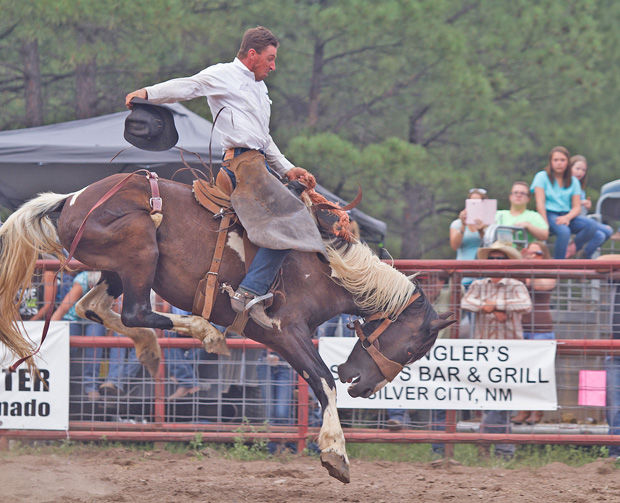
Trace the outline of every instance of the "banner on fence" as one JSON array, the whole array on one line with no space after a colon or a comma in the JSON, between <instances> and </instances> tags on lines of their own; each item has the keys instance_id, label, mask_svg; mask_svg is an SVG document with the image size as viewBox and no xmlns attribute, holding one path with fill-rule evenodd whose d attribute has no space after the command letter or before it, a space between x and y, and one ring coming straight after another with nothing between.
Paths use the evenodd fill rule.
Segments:
<instances>
[{"instance_id":1,"label":"banner on fence","mask_svg":"<svg viewBox=\"0 0 620 503\"><path fill-rule=\"evenodd\" d=\"M0 366L2 373L0 380L0 429L68 430L69 409L69 322L53 322L50 328L41 350L34 358L41 377L31 375L26 364L22 364L15 372L11 373L7 370L15 360L4 345L0 343ZM41 339L44 322L35 321L23 323L29 337L37 347Z\"/></svg>"},{"instance_id":2,"label":"banner on fence","mask_svg":"<svg viewBox=\"0 0 620 503\"><path fill-rule=\"evenodd\" d=\"M320 355L332 372L337 383L337 407L342 408L377 409L390 408L425 409L543 410L557 410L555 374L556 342L547 340L474 340L444 339L438 340L426 356L404 368L396 378L368 398L352 398L347 391L350 384L340 382L337 373L337 367L346 360L358 338L340 338L325 337L319 340Z\"/></svg>"}]
</instances>

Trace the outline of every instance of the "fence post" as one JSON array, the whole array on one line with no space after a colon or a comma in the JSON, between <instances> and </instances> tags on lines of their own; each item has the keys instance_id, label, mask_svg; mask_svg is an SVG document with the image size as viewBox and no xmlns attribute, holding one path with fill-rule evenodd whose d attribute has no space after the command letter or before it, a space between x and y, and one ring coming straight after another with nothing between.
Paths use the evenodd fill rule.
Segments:
<instances>
[{"instance_id":1,"label":"fence post","mask_svg":"<svg viewBox=\"0 0 620 503\"><path fill-rule=\"evenodd\" d=\"M165 422L165 411L166 407L165 392L165 374L166 370L165 361L165 352L162 348L161 354L161 358L157 376L155 380L154 393L154 419L156 423L161 423ZM159 337L161 334L157 333Z\"/></svg>"},{"instance_id":2,"label":"fence post","mask_svg":"<svg viewBox=\"0 0 620 503\"><path fill-rule=\"evenodd\" d=\"M308 433L309 415L309 396L308 385L301 375L298 375L297 383L298 393L297 392L298 400L298 431L297 450L299 454L306 448L306 438Z\"/></svg>"}]
</instances>

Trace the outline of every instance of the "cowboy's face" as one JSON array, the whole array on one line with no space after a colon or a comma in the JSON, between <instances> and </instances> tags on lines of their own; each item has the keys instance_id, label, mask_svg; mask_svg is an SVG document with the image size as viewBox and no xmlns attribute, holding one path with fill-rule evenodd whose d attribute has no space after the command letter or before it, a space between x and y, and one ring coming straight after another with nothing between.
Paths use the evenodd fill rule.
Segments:
<instances>
[{"instance_id":1,"label":"cowboy's face","mask_svg":"<svg viewBox=\"0 0 620 503\"><path fill-rule=\"evenodd\" d=\"M275 62L277 55L277 49L275 46L269 45L259 53L252 49L248 50L248 68L254 73L256 81L262 81L268 76L271 71L275 71L276 67Z\"/></svg>"}]
</instances>

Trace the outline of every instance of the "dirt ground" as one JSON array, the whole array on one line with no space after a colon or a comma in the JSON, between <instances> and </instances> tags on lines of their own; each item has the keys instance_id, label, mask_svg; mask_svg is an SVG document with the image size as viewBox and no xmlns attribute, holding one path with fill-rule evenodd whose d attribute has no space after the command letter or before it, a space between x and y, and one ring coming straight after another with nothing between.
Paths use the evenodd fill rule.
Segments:
<instances>
[{"instance_id":1,"label":"dirt ground","mask_svg":"<svg viewBox=\"0 0 620 503\"><path fill-rule=\"evenodd\" d=\"M198 459L195 455L170 453L164 450L138 452L120 448L103 450L84 448L70 454L20 454L9 452L0 453L0 501L47 503L112 502L267 502L271 503L324 502L363 502L384 503L401 501L430 502L452 501L535 502L620 502L620 470L613 468L612 460L601 460L576 469L556 462L537 469L518 469L467 467L456 464L376 462L351 460L351 484L345 485L329 477L316 458L292 456L266 461L238 461L225 459L216 454Z\"/></svg>"}]
</instances>

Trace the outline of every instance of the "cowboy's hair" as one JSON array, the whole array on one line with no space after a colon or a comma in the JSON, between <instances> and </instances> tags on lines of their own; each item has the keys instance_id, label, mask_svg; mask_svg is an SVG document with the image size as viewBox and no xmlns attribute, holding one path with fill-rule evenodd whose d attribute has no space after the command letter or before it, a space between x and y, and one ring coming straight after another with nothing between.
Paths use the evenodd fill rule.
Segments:
<instances>
[{"instance_id":1,"label":"cowboy's hair","mask_svg":"<svg viewBox=\"0 0 620 503\"><path fill-rule=\"evenodd\" d=\"M278 49L279 42L275 35L268 29L262 26L258 26L255 28L248 29L243 36L240 48L237 54L237 58L241 59L246 57L250 49L254 49L259 55L263 50L269 46L273 46Z\"/></svg>"},{"instance_id":2,"label":"cowboy's hair","mask_svg":"<svg viewBox=\"0 0 620 503\"><path fill-rule=\"evenodd\" d=\"M572 173L572 166L578 162L583 162L586 166L586 172L584 176L580 181L581 187L584 191L586 187L588 169L587 168L587 160L585 156L577 154L570 157L569 164L569 168Z\"/></svg>"},{"instance_id":3,"label":"cowboy's hair","mask_svg":"<svg viewBox=\"0 0 620 503\"><path fill-rule=\"evenodd\" d=\"M548 158L548 162L545 168L550 182L553 184L554 182L554 176L552 172L551 165L551 160L554 153L558 152L562 154L566 157L567 161L570 159L570 155L568 149L562 146L557 146L552 148L549 154ZM566 188L570 187L571 183L572 174L567 162L567 167L563 175L563 187Z\"/></svg>"}]
</instances>

